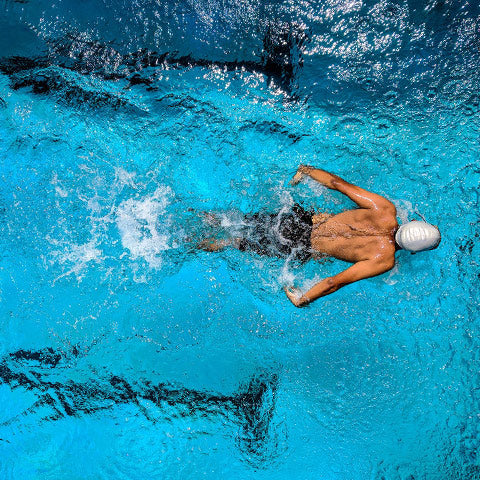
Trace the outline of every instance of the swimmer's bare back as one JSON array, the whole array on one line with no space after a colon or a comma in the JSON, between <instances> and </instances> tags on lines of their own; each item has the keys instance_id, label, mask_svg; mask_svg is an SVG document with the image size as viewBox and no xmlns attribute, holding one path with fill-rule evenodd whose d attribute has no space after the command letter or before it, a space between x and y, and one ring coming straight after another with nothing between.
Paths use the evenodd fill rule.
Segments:
<instances>
[{"instance_id":1,"label":"swimmer's bare back","mask_svg":"<svg viewBox=\"0 0 480 480\"><path fill-rule=\"evenodd\" d=\"M398 228L395 205L385 198L349 183L337 176L313 167L301 165L290 183L295 186L307 176L328 188L341 192L357 204L359 208L346 211L333 216L314 215L311 239L311 246L314 251L354 264L335 276L324 279L303 294L296 287L284 287L288 297L295 306L301 307L331 293L348 284L367 278L379 275L393 268L395 261L395 233Z\"/></svg>"}]
</instances>

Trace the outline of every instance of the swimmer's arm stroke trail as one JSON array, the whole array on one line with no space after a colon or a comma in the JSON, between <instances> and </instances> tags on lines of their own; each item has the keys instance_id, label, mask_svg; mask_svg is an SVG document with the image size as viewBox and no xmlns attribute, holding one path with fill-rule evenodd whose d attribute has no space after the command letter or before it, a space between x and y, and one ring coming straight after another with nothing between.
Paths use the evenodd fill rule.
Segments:
<instances>
[{"instance_id":1,"label":"swimmer's arm stroke trail","mask_svg":"<svg viewBox=\"0 0 480 480\"><path fill-rule=\"evenodd\" d=\"M302 307L311 303L319 298L333 293L342 287L357 281L379 275L393 268L394 262L375 259L371 259L358 262L342 272L334 276L322 280L305 293L299 296L299 290L293 287L285 287L284 289L287 296L296 307Z\"/></svg>"},{"instance_id":2,"label":"swimmer's arm stroke trail","mask_svg":"<svg viewBox=\"0 0 480 480\"><path fill-rule=\"evenodd\" d=\"M330 189L336 190L347 196L361 208L388 211L395 214L395 205L382 196L366 190L358 186L351 184L340 177L323 170L304 165L300 165L295 175L290 183L294 185L298 184L306 175Z\"/></svg>"}]
</instances>

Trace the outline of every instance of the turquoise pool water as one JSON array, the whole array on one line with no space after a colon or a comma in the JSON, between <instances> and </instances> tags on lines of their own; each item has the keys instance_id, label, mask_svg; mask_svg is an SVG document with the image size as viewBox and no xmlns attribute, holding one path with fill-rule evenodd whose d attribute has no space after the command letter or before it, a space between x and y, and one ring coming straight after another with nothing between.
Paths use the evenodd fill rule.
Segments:
<instances>
[{"instance_id":1,"label":"turquoise pool water","mask_svg":"<svg viewBox=\"0 0 480 480\"><path fill-rule=\"evenodd\" d=\"M475 4L432 1L222 2L91 1L82 3L59 0L49 6L9 1L1 4L0 37L0 478L5 479L346 479L480 479L478 294L479 270L479 9ZM414 218L417 210L443 231L439 249L415 255L399 252L394 271L350 286L301 310L289 304L281 286L294 283L303 288L346 267L342 262L295 264L231 250L216 254L197 251L192 245L209 231L192 211L225 211L224 223L233 223L240 213L278 210L295 202L334 213L353 206L345 197L312 184L289 187L288 182L300 163L314 164L389 198L398 206L399 219Z\"/></svg>"}]
</instances>

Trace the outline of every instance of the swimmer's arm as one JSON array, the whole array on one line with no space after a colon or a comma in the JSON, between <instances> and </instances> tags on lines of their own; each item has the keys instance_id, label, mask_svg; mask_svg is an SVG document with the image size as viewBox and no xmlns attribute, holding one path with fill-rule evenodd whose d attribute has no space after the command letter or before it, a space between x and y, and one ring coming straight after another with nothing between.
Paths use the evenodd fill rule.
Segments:
<instances>
[{"instance_id":1,"label":"swimmer's arm","mask_svg":"<svg viewBox=\"0 0 480 480\"><path fill-rule=\"evenodd\" d=\"M299 290L292 287L284 289L287 296L294 305L298 307L306 306L319 298L333 293L344 286L363 279L379 275L391 269L394 265L394 261L364 260L357 263L337 275L325 279L316 284L312 288L302 295L298 296Z\"/></svg>"},{"instance_id":2,"label":"swimmer's arm","mask_svg":"<svg viewBox=\"0 0 480 480\"><path fill-rule=\"evenodd\" d=\"M389 201L385 198L377 194L368 191L355 185L349 183L340 177L320 169L309 166L301 165L297 171L291 182L292 186L298 184L306 175L330 189L336 190L347 196L361 208L383 210L388 209L393 215L396 212L394 204Z\"/></svg>"}]
</instances>

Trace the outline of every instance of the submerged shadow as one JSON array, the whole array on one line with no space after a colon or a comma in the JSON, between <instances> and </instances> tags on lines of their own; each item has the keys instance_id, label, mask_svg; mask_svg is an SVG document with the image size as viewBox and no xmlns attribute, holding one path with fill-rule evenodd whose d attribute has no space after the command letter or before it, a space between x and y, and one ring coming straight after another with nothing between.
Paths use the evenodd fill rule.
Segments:
<instances>
[{"instance_id":1,"label":"submerged shadow","mask_svg":"<svg viewBox=\"0 0 480 480\"><path fill-rule=\"evenodd\" d=\"M297 75L303 64L303 52L309 39L309 32L299 24L276 21L270 21L264 33L262 51L258 60L238 60L226 61L202 58L197 58L191 55L181 55L177 52L157 52L145 49L126 54L122 54L110 46L99 42L85 40L78 35L70 34L61 39L50 42L50 50L47 56L37 58L17 57L0 58L0 72L10 76L13 89L30 87L33 93L40 94L58 93L63 101L79 104L87 103L97 107L108 105L115 109L126 107L126 101L114 94L92 90L64 74L55 67L85 75L93 75L108 80L128 79L128 88L135 85L145 85L148 90L157 90L156 83L157 70L190 68L195 67L210 69L214 68L229 72L244 71L265 75L268 84L282 89L291 100L297 99Z\"/></svg>"},{"instance_id":2,"label":"submerged shadow","mask_svg":"<svg viewBox=\"0 0 480 480\"><path fill-rule=\"evenodd\" d=\"M153 423L164 420L219 416L232 425L238 425L237 444L245 460L258 466L278 454L273 447L277 444L272 424L275 412L275 404L278 387L278 375L268 372L261 372L254 376L234 394L226 395L176 386L169 383L152 384L149 380L140 379L132 383L119 376L112 374L82 382L68 379L62 382L49 380L53 377L67 376L69 371L67 357L49 347L41 350L19 350L3 357L0 362L0 384L8 385L12 390L21 388L34 393L36 400L25 410L0 424L3 427L23 422L26 416L41 415L40 421L53 421L67 417L78 417L112 409L123 404L135 405L141 413ZM144 407L147 401L157 407L157 416L153 415L150 408ZM79 353L74 349L71 355L75 356Z\"/></svg>"}]
</instances>

